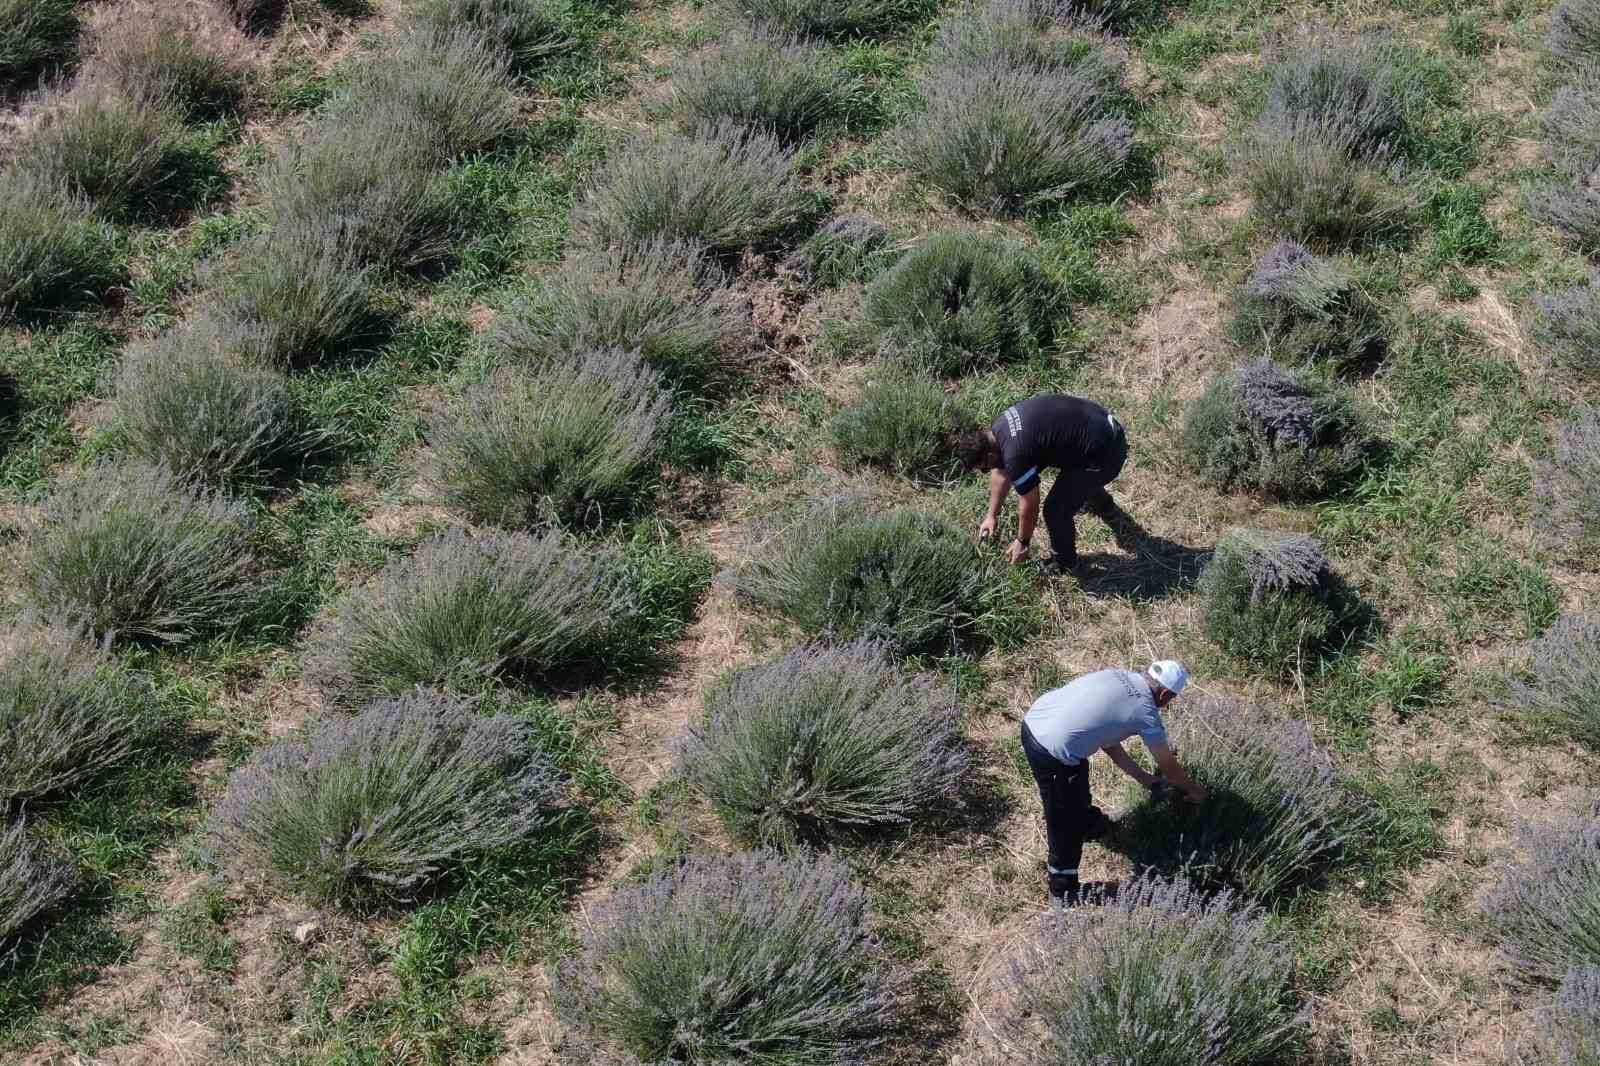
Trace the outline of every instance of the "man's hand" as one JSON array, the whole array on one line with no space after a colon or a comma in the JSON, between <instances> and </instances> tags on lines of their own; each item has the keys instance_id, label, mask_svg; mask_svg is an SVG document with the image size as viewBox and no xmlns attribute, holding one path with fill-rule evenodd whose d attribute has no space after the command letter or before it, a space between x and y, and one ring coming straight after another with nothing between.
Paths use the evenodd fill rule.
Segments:
<instances>
[{"instance_id":1,"label":"man's hand","mask_svg":"<svg viewBox=\"0 0 1600 1066\"><path fill-rule=\"evenodd\" d=\"M1011 543L1008 552L1008 560L1013 565L1019 564L1023 560L1028 557L1030 548L1019 540L1014 539Z\"/></svg>"},{"instance_id":2,"label":"man's hand","mask_svg":"<svg viewBox=\"0 0 1600 1066\"><path fill-rule=\"evenodd\" d=\"M997 516L993 514L987 514L978 527L978 538L980 542L987 542L993 540L997 527Z\"/></svg>"}]
</instances>

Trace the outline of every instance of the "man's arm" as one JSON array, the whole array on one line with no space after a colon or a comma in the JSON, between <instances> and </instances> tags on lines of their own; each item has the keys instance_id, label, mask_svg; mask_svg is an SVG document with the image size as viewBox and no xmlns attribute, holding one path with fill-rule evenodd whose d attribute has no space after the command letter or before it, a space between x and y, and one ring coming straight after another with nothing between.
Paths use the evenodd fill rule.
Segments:
<instances>
[{"instance_id":1,"label":"man's arm","mask_svg":"<svg viewBox=\"0 0 1600 1066\"><path fill-rule=\"evenodd\" d=\"M1141 767L1129 756L1120 743L1105 747L1102 750L1118 768L1141 785L1147 788L1151 787L1157 779L1155 775L1148 772Z\"/></svg>"},{"instance_id":2,"label":"man's arm","mask_svg":"<svg viewBox=\"0 0 1600 1066\"><path fill-rule=\"evenodd\" d=\"M1192 802L1201 803L1208 797L1208 790L1190 777L1178 762L1170 747L1164 742L1147 743L1147 747L1162 773L1169 783L1183 792Z\"/></svg>"},{"instance_id":3,"label":"man's arm","mask_svg":"<svg viewBox=\"0 0 1600 1066\"><path fill-rule=\"evenodd\" d=\"M1040 508L1040 490L1036 487L1020 496L1019 511L1019 527L1018 538L1011 545L1008 552L1009 563L1019 564L1029 554L1029 543L1035 529Z\"/></svg>"},{"instance_id":4,"label":"man's arm","mask_svg":"<svg viewBox=\"0 0 1600 1066\"><path fill-rule=\"evenodd\" d=\"M979 539L984 540L992 538L995 532L1003 503L1011 487L1011 480L1002 469L997 468L991 471L990 497L988 510L979 528Z\"/></svg>"}]
</instances>

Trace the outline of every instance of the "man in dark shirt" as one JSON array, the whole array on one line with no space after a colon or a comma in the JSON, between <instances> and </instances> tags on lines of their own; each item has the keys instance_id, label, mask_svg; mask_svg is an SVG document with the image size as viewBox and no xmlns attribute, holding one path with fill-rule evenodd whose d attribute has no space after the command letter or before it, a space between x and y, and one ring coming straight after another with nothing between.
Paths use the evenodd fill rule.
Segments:
<instances>
[{"instance_id":1,"label":"man in dark shirt","mask_svg":"<svg viewBox=\"0 0 1600 1066\"><path fill-rule=\"evenodd\" d=\"M1007 490L1014 488L1020 499L1018 534L1007 554L1013 565L1027 556L1040 512L1040 479L1045 469L1053 468L1059 471L1041 509L1055 555L1048 563L1054 570L1071 569L1077 562L1074 516L1084 506L1109 524L1122 544L1125 532L1121 516L1104 486L1117 477L1127 459L1127 442L1123 425L1103 407L1085 399L1064 394L1040 394L1007 408L989 428L966 434L956 444L963 469L991 471L990 506L979 528L980 540L993 538Z\"/></svg>"}]
</instances>

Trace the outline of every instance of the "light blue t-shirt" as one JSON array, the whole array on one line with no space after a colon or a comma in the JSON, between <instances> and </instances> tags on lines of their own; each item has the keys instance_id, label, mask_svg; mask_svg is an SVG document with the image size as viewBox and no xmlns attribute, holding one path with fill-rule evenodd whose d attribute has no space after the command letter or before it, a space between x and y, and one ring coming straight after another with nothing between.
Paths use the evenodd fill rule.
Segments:
<instances>
[{"instance_id":1,"label":"light blue t-shirt","mask_svg":"<svg viewBox=\"0 0 1600 1066\"><path fill-rule=\"evenodd\" d=\"M1082 676L1067 685L1040 695L1025 715L1024 722L1040 746L1067 765L1076 765L1097 751L1136 734L1147 744L1166 742L1166 733L1149 685L1141 674L1122 669L1109 668Z\"/></svg>"}]
</instances>

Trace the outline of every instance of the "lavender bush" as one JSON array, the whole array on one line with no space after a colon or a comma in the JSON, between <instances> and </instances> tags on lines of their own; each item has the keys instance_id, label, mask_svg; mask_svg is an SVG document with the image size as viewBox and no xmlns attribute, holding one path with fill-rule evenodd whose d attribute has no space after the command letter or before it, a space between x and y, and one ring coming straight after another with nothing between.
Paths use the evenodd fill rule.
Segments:
<instances>
[{"instance_id":1,"label":"lavender bush","mask_svg":"<svg viewBox=\"0 0 1600 1066\"><path fill-rule=\"evenodd\" d=\"M28 138L25 152L19 157L18 166L35 171L48 180L60 181L74 193L86 199L102 217L122 220L141 208L148 209L161 186L175 177L174 157L179 129L166 100L149 104L102 85L91 84L67 94L58 105L44 111L40 124Z\"/></svg>"},{"instance_id":2,"label":"lavender bush","mask_svg":"<svg viewBox=\"0 0 1600 1066\"><path fill-rule=\"evenodd\" d=\"M771 26L791 33L836 38L853 38L882 34L925 16L932 6L929 0L731 0L737 10L757 26Z\"/></svg>"},{"instance_id":3,"label":"lavender bush","mask_svg":"<svg viewBox=\"0 0 1600 1066\"><path fill-rule=\"evenodd\" d=\"M658 376L634 353L614 349L588 352L532 369L501 368L465 391L457 402L441 406L431 419L428 434L438 468L436 478L445 499L477 521L507 527L532 527L554 522L574 526L595 526L625 513L647 494L671 413L671 396L660 387Z\"/></svg>"},{"instance_id":4,"label":"lavender bush","mask_svg":"<svg viewBox=\"0 0 1600 1066\"><path fill-rule=\"evenodd\" d=\"M1501 951L1512 975L1521 981L1556 984L1573 968L1600 966L1600 823L1589 810L1558 816L1543 824L1523 826L1519 842L1527 860L1508 869L1485 901L1485 911L1500 940Z\"/></svg>"},{"instance_id":5,"label":"lavender bush","mask_svg":"<svg viewBox=\"0 0 1600 1066\"><path fill-rule=\"evenodd\" d=\"M1363 158L1381 158L1393 152L1406 129L1407 117L1419 90L1414 79L1401 72L1382 42L1350 40L1322 34L1279 58L1273 70L1259 124L1263 129L1285 132L1310 125L1322 131L1332 144L1343 145L1351 155Z\"/></svg>"},{"instance_id":6,"label":"lavender bush","mask_svg":"<svg viewBox=\"0 0 1600 1066\"><path fill-rule=\"evenodd\" d=\"M1600 162L1600 66L1587 65L1569 73L1564 83L1558 87L1542 118L1542 124L1547 157L1566 181L1583 185L1586 178Z\"/></svg>"},{"instance_id":7,"label":"lavender bush","mask_svg":"<svg viewBox=\"0 0 1600 1066\"><path fill-rule=\"evenodd\" d=\"M238 620L248 603L254 564L248 545L254 525L243 502L192 485L169 468L140 462L104 463L63 476L24 527L21 578L27 597L46 614L84 625L94 634L182 642Z\"/></svg>"},{"instance_id":8,"label":"lavender bush","mask_svg":"<svg viewBox=\"0 0 1600 1066\"><path fill-rule=\"evenodd\" d=\"M159 724L154 694L147 680L123 667L103 644L97 645L73 628L28 617L0 634L0 810L16 802L65 789L122 762Z\"/></svg>"},{"instance_id":9,"label":"lavender bush","mask_svg":"<svg viewBox=\"0 0 1600 1066\"><path fill-rule=\"evenodd\" d=\"M847 71L838 56L805 39L770 32L746 31L734 33L709 50L689 56L676 70L672 82L675 107L690 127L714 128L724 120L772 134L785 144L796 144L823 127L842 120L862 86Z\"/></svg>"},{"instance_id":10,"label":"lavender bush","mask_svg":"<svg viewBox=\"0 0 1600 1066\"><path fill-rule=\"evenodd\" d=\"M932 68L921 86L927 109L900 127L894 143L908 168L968 208L1001 214L1017 214L1046 203L1059 201L1090 187L1117 185L1134 145L1132 125L1124 113L1118 86L1106 84L1104 62L1086 62L1080 67L1018 67L996 61Z\"/></svg>"},{"instance_id":11,"label":"lavender bush","mask_svg":"<svg viewBox=\"0 0 1600 1066\"><path fill-rule=\"evenodd\" d=\"M973 764L961 732L959 708L951 691L900 671L884 648L866 642L833 648L822 645L803 646L773 662L735 672L706 693L704 722L692 729L684 745L683 768L689 780L710 799L734 836L749 843L787 848L853 831L901 824L955 802Z\"/></svg>"},{"instance_id":12,"label":"lavender bush","mask_svg":"<svg viewBox=\"0 0 1600 1066\"><path fill-rule=\"evenodd\" d=\"M715 253L734 253L747 246L766 246L795 233L814 217L818 199L801 181L794 154L770 134L747 131L725 120L713 128L694 135L660 135L638 138L623 147L600 167L573 214L573 227L581 237L600 245L661 239L698 241Z\"/></svg>"},{"instance_id":13,"label":"lavender bush","mask_svg":"<svg viewBox=\"0 0 1600 1066\"><path fill-rule=\"evenodd\" d=\"M1303 1019L1295 1008L1292 949L1274 931L1263 912L1226 891L1208 895L1184 881L1144 877L1125 882L1113 902L1069 911L1066 921L1044 925L1014 966L1011 1003L1001 1029L1021 1061L1039 1066L1267 1066L1287 1059L1304 1036Z\"/></svg>"},{"instance_id":14,"label":"lavender bush","mask_svg":"<svg viewBox=\"0 0 1600 1066\"><path fill-rule=\"evenodd\" d=\"M1259 710L1231 700L1201 698L1177 715L1168 734L1186 769L1210 789L1210 798L1200 806L1157 804L1140 788L1138 804L1122 821L1118 841L1138 865L1176 871L1207 885L1231 887L1263 903L1288 897L1326 873L1340 857L1358 849L1376 825L1376 812L1343 782L1329 755L1316 746L1304 721L1270 719Z\"/></svg>"},{"instance_id":15,"label":"lavender bush","mask_svg":"<svg viewBox=\"0 0 1600 1066\"><path fill-rule=\"evenodd\" d=\"M52 67L66 62L74 53L81 24L77 0L0 0L0 90L8 93L23 88Z\"/></svg>"},{"instance_id":16,"label":"lavender bush","mask_svg":"<svg viewBox=\"0 0 1600 1066\"><path fill-rule=\"evenodd\" d=\"M671 628L661 616L684 617L687 608L652 580L687 581L668 567L646 567L626 553L604 545L576 549L555 532L536 537L513 533L489 533L474 537L456 530L425 541L412 556L393 561L346 597L312 632L306 658L306 674L329 695L348 702L404 692L417 685L481 687L488 679L541 677L584 666L614 666L657 646L628 647L635 638L660 640Z\"/></svg>"},{"instance_id":17,"label":"lavender bush","mask_svg":"<svg viewBox=\"0 0 1600 1066\"><path fill-rule=\"evenodd\" d=\"M1570 68L1580 68L1600 60L1600 4L1592 0L1562 0L1551 12L1548 33L1548 43L1552 57L1559 66Z\"/></svg>"},{"instance_id":18,"label":"lavender bush","mask_svg":"<svg viewBox=\"0 0 1600 1066\"><path fill-rule=\"evenodd\" d=\"M806 284L832 289L846 283L870 280L893 264L899 253L898 249L891 246L891 234L887 227L871 216L861 213L848 213L831 218L784 260L784 266Z\"/></svg>"},{"instance_id":19,"label":"lavender bush","mask_svg":"<svg viewBox=\"0 0 1600 1066\"><path fill-rule=\"evenodd\" d=\"M0 831L0 949L6 946L34 919L49 910L64 899L73 886L75 875L70 864L39 843L28 833L23 820L19 818Z\"/></svg>"},{"instance_id":20,"label":"lavender bush","mask_svg":"<svg viewBox=\"0 0 1600 1066\"><path fill-rule=\"evenodd\" d=\"M1018 69L1074 70L1102 83L1109 91L1121 88L1123 66L1094 39L1103 20L1086 10L1087 6L1046 0L979 0L962 6L941 20L930 54L930 65L944 67L1003 65Z\"/></svg>"},{"instance_id":21,"label":"lavender bush","mask_svg":"<svg viewBox=\"0 0 1600 1066\"><path fill-rule=\"evenodd\" d=\"M0 169L0 320L16 314L32 315L75 302L111 286L123 273L112 253L112 239L108 230L93 218L88 203L60 181L31 170Z\"/></svg>"},{"instance_id":22,"label":"lavender bush","mask_svg":"<svg viewBox=\"0 0 1600 1066\"><path fill-rule=\"evenodd\" d=\"M1539 1010L1537 1028L1519 1043L1515 1060L1517 1066L1593 1066L1600 1061L1600 967L1590 965L1573 969L1568 973L1554 1002Z\"/></svg>"},{"instance_id":23,"label":"lavender bush","mask_svg":"<svg viewBox=\"0 0 1600 1066\"><path fill-rule=\"evenodd\" d=\"M763 546L739 574L736 587L748 599L793 621L804 633L846 641L863 638L885 641L901 652L949 650L973 635L983 608L987 569L968 535L940 516L908 508L874 514L857 496L826 499Z\"/></svg>"},{"instance_id":24,"label":"lavender bush","mask_svg":"<svg viewBox=\"0 0 1600 1066\"><path fill-rule=\"evenodd\" d=\"M115 383L120 426L128 433L130 449L144 459L210 481L248 483L259 479L307 436L299 427L286 377L273 370L241 364L239 352L248 350L248 342L226 323L202 315L147 344L133 347L124 359Z\"/></svg>"},{"instance_id":25,"label":"lavender bush","mask_svg":"<svg viewBox=\"0 0 1600 1066\"><path fill-rule=\"evenodd\" d=\"M1190 465L1221 488L1248 488L1279 499L1304 500L1326 497L1348 486L1370 462L1379 446L1371 419L1349 390L1306 369L1284 368L1265 358L1241 363L1231 371L1218 375L1186 414L1181 443Z\"/></svg>"},{"instance_id":26,"label":"lavender bush","mask_svg":"<svg viewBox=\"0 0 1600 1066\"><path fill-rule=\"evenodd\" d=\"M944 373L956 373L971 367L1030 358L1054 342L1057 317L1064 317L1063 297L1059 289L1024 246L1007 239L965 230L937 232L912 249L867 289L863 307L864 327L870 339L904 349Z\"/></svg>"},{"instance_id":27,"label":"lavender bush","mask_svg":"<svg viewBox=\"0 0 1600 1066\"><path fill-rule=\"evenodd\" d=\"M1531 333L1551 363L1585 378L1600 378L1600 277L1591 276L1587 284L1558 292L1535 296Z\"/></svg>"},{"instance_id":28,"label":"lavender bush","mask_svg":"<svg viewBox=\"0 0 1600 1066\"><path fill-rule=\"evenodd\" d=\"M1530 645L1527 679L1512 681L1508 700L1513 707L1558 726L1592 747L1600 748L1600 710L1595 707L1590 686L1600 682L1600 624L1582 615L1564 615Z\"/></svg>"},{"instance_id":29,"label":"lavender bush","mask_svg":"<svg viewBox=\"0 0 1600 1066\"><path fill-rule=\"evenodd\" d=\"M1259 664L1274 674L1294 675L1311 662L1338 649L1353 610L1334 579L1320 544L1310 536L1233 528L1224 535L1199 577L1202 628L1207 637L1232 654Z\"/></svg>"},{"instance_id":30,"label":"lavender bush","mask_svg":"<svg viewBox=\"0 0 1600 1066\"><path fill-rule=\"evenodd\" d=\"M525 73L552 57L577 45L572 8L568 0L424 0L418 12L422 18L444 27L467 26L510 55L513 69Z\"/></svg>"},{"instance_id":31,"label":"lavender bush","mask_svg":"<svg viewBox=\"0 0 1600 1066\"><path fill-rule=\"evenodd\" d=\"M869 932L866 895L841 864L825 858L782 858L768 853L747 853L732 857L698 857L655 874L642 885L623 887L588 915L577 956L561 964L555 975L554 999L558 1013L599 1062L635 1064L673 1062L693 1066L739 1061L774 1066L852 1066L870 1058L895 1020L895 1002L888 985L885 960Z\"/></svg>"},{"instance_id":32,"label":"lavender bush","mask_svg":"<svg viewBox=\"0 0 1600 1066\"><path fill-rule=\"evenodd\" d=\"M913 366L888 361L875 368L863 386L855 403L841 411L830 426L835 450L844 466L876 466L921 481L937 482L955 474L954 455L947 442L973 420L965 409L936 378Z\"/></svg>"},{"instance_id":33,"label":"lavender bush","mask_svg":"<svg viewBox=\"0 0 1600 1066\"><path fill-rule=\"evenodd\" d=\"M352 716L335 716L312 727L304 736L274 741L231 776L227 791L212 812L207 830L218 857L281 878L316 902L342 902L370 894L406 896L470 858L524 839L549 823L563 794L563 780L539 747L533 725L514 716L477 714L473 702L419 689L399 697L373 703Z\"/></svg>"},{"instance_id":34,"label":"lavender bush","mask_svg":"<svg viewBox=\"0 0 1600 1066\"><path fill-rule=\"evenodd\" d=\"M1247 132L1234 159L1252 196L1252 210L1272 231L1289 238L1328 247L1346 247L1379 242L1402 232L1413 205L1384 169L1360 155L1361 144L1354 133L1339 124L1293 114L1272 127L1257 125Z\"/></svg>"},{"instance_id":35,"label":"lavender bush","mask_svg":"<svg viewBox=\"0 0 1600 1066\"><path fill-rule=\"evenodd\" d=\"M634 350L669 383L701 392L718 385L735 374L755 344L748 308L728 286L725 274L699 244L654 240L647 242L579 251L567 257L560 269L551 273L533 298L514 307L497 325L494 344L514 358L528 362L563 361L597 349Z\"/></svg>"},{"instance_id":36,"label":"lavender bush","mask_svg":"<svg viewBox=\"0 0 1600 1066\"><path fill-rule=\"evenodd\" d=\"M1553 458L1534 464L1534 526L1543 546L1560 553L1576 565L1589 566L1600 552L1600 408L1579 408L1557 432Z\"/></svg>"},{"instance_id":37,"label":"lavender bush","mask_svg":"<svg viewBox=\"0 0 1600 1066\"><path fill-rule=\"evenodd\" d=\"M199 38L192 20L177 12L157 10L111 23L97 36L94 65L125 94L145 104L171 108L188 120L201 122L241 111L247 94L247 73L235 55Z\"/></svg>"},{"instance_id":38,"label":"lavender bush","mask_svg":"<svg viewBox=\"0 0 1600 1066\"><path fill-rule=\"evenodd\" d=\"M1238 293L1230 329L1235 342L1283 363L1306 363L1324 361L1340 369L1363 366L1380 353L1386 336L1382 313L1349 273L1333 262L1318 257L1296 242L1280 242L1267 251Z\"/></svg>"}]
</instances>

